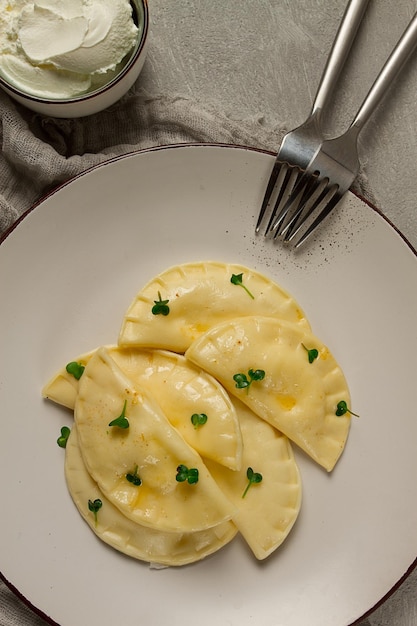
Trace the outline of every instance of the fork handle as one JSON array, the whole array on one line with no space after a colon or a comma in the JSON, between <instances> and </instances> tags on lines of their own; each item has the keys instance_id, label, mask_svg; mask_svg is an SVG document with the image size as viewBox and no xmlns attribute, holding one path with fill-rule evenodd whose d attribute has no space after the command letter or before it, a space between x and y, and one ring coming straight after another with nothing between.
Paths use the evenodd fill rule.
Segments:
<instances>
[{"instance_id":1,"label":"fork handle","mask_svg":"<svg viewBox=\"0 0 417 626\"><path fill-rule=\"evenodd\" d=\"M355 118L351 124L350 128L358 134L385 94L388 88L399 73L405 63L417 45L417 12L415 14L401 38L380 72L364 100Z\"/></svg>"},{"instance_id":2,"label":"fork handle","mask_svg":"<svg viewBox=\"0 0 417 626\"><path fill-rule=\"evenodd\" d=\"M356 35L359 26L361 22L369 0L350 0L346 8L343 16L324 69L310 115L318 117L326 105L344 65Z\"/></svg>"}]
</instances>

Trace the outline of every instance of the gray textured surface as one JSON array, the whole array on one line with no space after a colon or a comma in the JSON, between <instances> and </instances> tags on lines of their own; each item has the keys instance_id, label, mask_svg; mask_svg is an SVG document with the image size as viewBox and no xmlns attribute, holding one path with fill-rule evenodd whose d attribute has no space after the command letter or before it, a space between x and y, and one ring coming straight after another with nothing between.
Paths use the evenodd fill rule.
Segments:
<instances>
[{"instance_id":1,"label":"gray textured surface","mask_svg":"<svg viewBox=\"0 0 417 626\"><path fill-rule=\"evenodd\" d=\"M289 129L301 123L307 115L329 50L346 2L341 0L180 0L149 0L152 18L151 37L149 53L140 81L151 97L162 95L189 97L227 115L234 120L261 122L263 129L273 131L284 126ZM417 248L417 132L417 52L398 79L361 136L360 149L363 163L379 207ZM357 109L383 62L417 8L417 0L371 0L356 45L334 101L334 109L329 118L328 131L332 133L343 130ZM395 592L363 622L360 626L415 626L417 622L417 570ZM41 624L31 613L20 613L20 622L15 622L19 607L13 605L10 611L10 623Z\"/></svg>"}]
</instances>

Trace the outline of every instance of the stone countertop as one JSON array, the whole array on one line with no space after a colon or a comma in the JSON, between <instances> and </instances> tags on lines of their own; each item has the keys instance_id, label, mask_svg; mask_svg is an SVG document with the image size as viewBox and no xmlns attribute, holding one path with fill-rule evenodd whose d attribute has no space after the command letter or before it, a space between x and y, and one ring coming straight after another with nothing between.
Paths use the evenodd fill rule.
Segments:
<instances>
[{"instance_id":1,"label":"stone countertop","mask_svg":"<svg viewBox=\"0 0 417 626\"><path fill-rule=\"evenodd\" d=\"M150 45L148 55L140 80L141 87L150 95L184 96L197 100L237 121L255 121L268 130L294 128L304 121L310 110L321 75L347 0L180 0L148 0L151 13ZM413 247L417 249L417 55L416 51L360 135L360 156L378 207L403 234ZM417 8L417 0L371 0L351 54L334 96L333 110L329 112L326 128L329 136L339 134L348 126L377 74ZM357 626L414 626L417 622L417 567L395 591ZM24 622L40 624L41 620L29 614ZM410 554L410 564L417 555Z\"/></svg>"},{"instance_id":2,"label":"stone countertop","mask_svg":"<svg viewBox=\"0 0 417 626\"><path fill-rule=\"evenodd\" d=\"M186 0L179 1L149 0L152 20L150 52L141 77L141 84L151 93L173 93L196 98L238 120L254 119L271 128L282 126L290 129L302 123L309 113L325 62L346 4L345 0ZM413 246L417 249L417 51L411 58L360 135L360 156L379 208L404 235ZM341 133L353 118L374 79L417 8L417 0L371 0L343 75L335 92L333 109L329 114L326 129L329 135ZM409 626L417 624L417 570L413 572L399 589L360 624L374 626Z\"/></svg>"}]
</instances>

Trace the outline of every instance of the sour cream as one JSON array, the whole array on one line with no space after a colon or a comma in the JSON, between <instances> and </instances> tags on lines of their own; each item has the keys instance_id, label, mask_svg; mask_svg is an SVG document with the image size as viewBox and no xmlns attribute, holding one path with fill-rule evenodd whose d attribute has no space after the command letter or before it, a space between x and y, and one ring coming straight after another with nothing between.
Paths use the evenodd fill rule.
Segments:
<instances>
[{"instance_id":1,"label":"sour cream","mask_svg":"<svg viewBox=\"0 0 417 626\"><path fill-rule=\"evenodd\" d=\"M14 86L29 94L55 99L70 98L95 89L113 78L121 68L137 42L139 29L133 21L132 10L129 0L0 0L0 75Z\"/></svg>"}]
</instances>

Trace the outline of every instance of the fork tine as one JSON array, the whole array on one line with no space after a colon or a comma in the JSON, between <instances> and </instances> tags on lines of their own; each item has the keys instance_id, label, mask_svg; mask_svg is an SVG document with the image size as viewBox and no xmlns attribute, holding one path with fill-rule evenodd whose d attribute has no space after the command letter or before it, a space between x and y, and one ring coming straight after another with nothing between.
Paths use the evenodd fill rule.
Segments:
<instances>
[{"instance_id":1,"label":"fork tine","mask_svg":"<svg viewBox=\"0 0 417 626\"><path fill-rule=\"evenodd\" d=\"M304 191L304 185L301 180L303 178L303 174L298 181L291 180L291 185L288 186L287 192L281 202L280 206L276 206L274 212L271 216L270 222L268 226L269 230L273 234L275 239L280 234L280 230L282 226L297 209L302 199ZM299 177L299 171L296 176Z\"/></svg>"},{"instance_id":2,"label":"fork tine","mask_svg":"<svg viewBox=\"0 0 417 626\"><path fill-rule=\"evenodd\" d=\"M275 199L273 207L269 217L268 223L265 229L265 235L267 235L270 230L275 215L282 201L285 192L288 186L290 177L290 168L289 164L285 162L281 162L281 166L280 173L278 178L276 187L277 195Z\"/></svg>"},{"instance_id":3,"label":"fork tine","mask_svg":"<svg viewBox=\"0 0 417 626\"><path fill-rule=\"evenodd\" d=\"M283 163L276 159L268 182L266 191L263 200L261 208L255 228L255 232L258 233L260 229L263 219L272 195Z\"/></svg>"},{"instance_id":4,"label":"fork tine","mask_svg":"<svg viewBox=\"0 0 417 626\"><path fill-rule=\"evenodd\" d=\"M316 231L318 227L322 222L333 210L339 203L345 194L340 195L336 192L326 205L320 211L317 216L307 229L301 236L294 245L295 248L298 248L303 245L312 234ZM297 235L295 232L293 236Z\"/></svg>"},{"instance_id":5,"label":"fork tine","mask_svg":"<svg viewBox=\"0 0 417 626\"><path fill-rule=\"evenodd\" d=\"M295 165L291 165L290 170L296 170L298 180L287 188L286 197L282 199L282 205L279 211L275 210L271 216L269 225L268 226L269 230L274 232L274 238L280 236L286 229L288 224L301 210L303 206L307 203L317 184L318 172L312 175ZM276 204L275 209L278 209Z\"/></svg>"},{"instance_id":6,"label":"fork tine","mask_svg":"<svg viewBox=\"0 0 417 626\"><path fill-rule=\"evenodd\" d=\"M338 185L332 185L330 186L326 186L320 196L311 206L306 214L297 226L290 231L283 240L288 241L292 241L297 235L303 227L307 225L307 220L311 215L314 220L313 214L318 211L320 214L328 209L329 214L333 207L332 201L337 195Z\"/></svg>"},{"instance_id":7,"label":"fork tine","mask_svg":"<svg viewBox=\"0 0 417 626\"><path fill-rule=\"evenodd\" d=\"M302 203L297 211L281 231L281 234L286 242L292 240L292 234L296 234L314 211L319 207L328 196L329 192L329 182L328 178L323 179L319 177L318 173L315 173L308 187L305 192Z\"/></svg>"},{"instance_id":8,"label":"fork tine","mask_svg":"<svg viewBox=\"0 0 417 626\"><path fill-rule=\"evenodd\" d=\"M283 208L291 201L296 183L301 171L298 167L290 165L287 163L283 163L281 173L282 171L281 185L272 211L265 231L265 235L273 231L273 228L277 222L279 223L284 216L281 216Z\"/></svg>"},{"instance_id":9,"label":"fork tine","mask_svg":"<svg viewBox=\"0 0 417 626\"><path fill-rule=\"evenodd\" d=\"M299 215L313 193L317 185L317 176L313 175L309 176L304 172L294 189L293 192L282 209L280 214L273 225L273 229L275 232L275 237L281 236L286 231L288 227Z\"/></svg>"}]
</instances>

